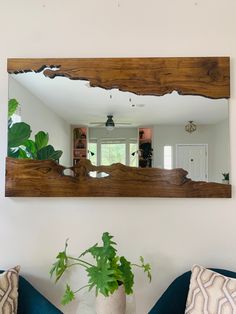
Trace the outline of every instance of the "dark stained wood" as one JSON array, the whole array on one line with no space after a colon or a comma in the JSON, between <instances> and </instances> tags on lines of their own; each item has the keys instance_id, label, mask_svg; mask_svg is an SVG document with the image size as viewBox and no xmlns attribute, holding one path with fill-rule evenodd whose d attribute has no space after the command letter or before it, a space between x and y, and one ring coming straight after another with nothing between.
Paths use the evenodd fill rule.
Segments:
<instances>
[{"instance_id":1,"label":"dark stained wood","mask_svg":"<svg viewBox=\"0 0 236 314\"><path fill-rule=\"evenodd\" d=\"M75 175L71 176L64 175L64 170L68 169L52 161L42 161L6 158L6 196L94 196L98 197L105 196L116 196L131 197L135 196L144 197L206 197L231 198L231 186L229 185L215 183L197 182L192 181L186 178L187 172L182 169L169 170L145 168L135 168L129 167L119 164L115 164L111 166L101 166L97 167L92 165L89 160L83 160L76 166L70 168ZM89 176L89 171L105 172L109 176L102 178L93 178Z\"/></svg>"},{"instance_id":2,"label":"dark stained wood","mask_svg":"<svg viewBox=\"0 0 236 314\"><path fill-rule=\"evenodd\" d=\"M58 76L64 76L73 79L77 79L88 80L92 86L102 87L106 89L117 88L123 91L127 91L143 95L155 95L159 96L176 91L180 94L185 95L199 95L215 99L220 98L230 98L230 78L229 63L230 61L228 57L178 57L174 58L112 58L50 59L8 59L8 73L19 73L31 71L39 72L43 71L44 75L51 78ZM55 67L59 69L51 69Z\"/></svg>"}]
</instances>

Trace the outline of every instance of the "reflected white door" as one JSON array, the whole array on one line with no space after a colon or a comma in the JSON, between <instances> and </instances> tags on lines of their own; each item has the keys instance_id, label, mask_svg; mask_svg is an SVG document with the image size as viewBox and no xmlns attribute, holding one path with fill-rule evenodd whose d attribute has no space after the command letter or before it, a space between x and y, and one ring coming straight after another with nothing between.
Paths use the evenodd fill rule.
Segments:
<instances>
[{"instance_id":1,"label":"reflected white door","mask_svg":"<svg viewBox=\"0 0 236 314\"><path fill-rule=\"evenodd\" d=\"M194 145L188 144L177 144L176 147L176 168L182 168L189 172L187 177L190 178L195 181L207 181L208 179L208 168L207 170L208 162L208 149L207 144L192 144Z\"/></svg>"}]
</instances>

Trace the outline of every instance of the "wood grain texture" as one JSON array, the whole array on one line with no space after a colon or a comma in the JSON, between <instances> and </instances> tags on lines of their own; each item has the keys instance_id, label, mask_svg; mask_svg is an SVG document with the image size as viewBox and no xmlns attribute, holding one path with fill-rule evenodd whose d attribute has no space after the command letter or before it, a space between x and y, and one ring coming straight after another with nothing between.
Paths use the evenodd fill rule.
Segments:
<instances>
[{"instance_id":1,"label":"wood grain texture","mask_svg":"<svg viewBox=\"0 0 236 314\"><path fill-rule=\"evenodd\" d=\"M6 158L6 196L74 196L90 196L94 197L111 196L116 196L131 197L135 196L144 197L206 197L231 198L231 186L229 185L215 183L197 182L192 181L186 178L187 172L182 169L169 170L145 168L138 168L128 167L121 164L115 164L111 166L101 166L97 167L92 165L89 160L83 160L77 165L70 168L75 175L69 176L64 175L64 170L68 169L52 161L42 161ZM106 172L109 176L102 178L93 178L88 175L90 171Z\"/></svg>"},{"instance_id":2,"label":"wood grain texture","mask_svg":"<svg viewBox=\"0 0 236 314\"><path fill-rule=\"evenodd\" d=\"M185 95L199 95L215 99L220 98L230 98L230 61L228 57L177 57L175 58L112 58L50 59L8 59L8 73L19 73L32 71L39 72L43 71L44 75L51 78L58 76L64 76L73 79L88 80L91 86L101 87L106 89L117 88L122 91L127 91L142 95L155 95L159 96L176 91L180 94ZM51 69L56 67L57 69Z\"/></svg>"}]
</instances>

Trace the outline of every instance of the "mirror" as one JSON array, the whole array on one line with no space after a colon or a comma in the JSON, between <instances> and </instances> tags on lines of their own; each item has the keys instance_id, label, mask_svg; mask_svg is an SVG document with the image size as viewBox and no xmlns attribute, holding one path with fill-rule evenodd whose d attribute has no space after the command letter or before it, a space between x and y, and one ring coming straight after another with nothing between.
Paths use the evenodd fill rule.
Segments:
<instances>
[{"instance_id":1,"label":"mirror","mask_svg":"<svg viewBox=\"0 0 236 314\"><path fill-rule=\"evenodd\" d=\"M141 95L130 91L117 88L106 88L94 85L87 79L72 79L59 75L54 77L45 75L46 68L43 72L25 71L9 74L9 99L16 99L19 105L12 118L13 122L23 121L31 126L31 140L38 132L43 131L49 135L48 143L57 151L62 151L62 155L55 161L67 168L63 173L65 177L76 177L77 173L74 168L82 161L90 160L92 165L87 173L90 178L97 179L107 178L112 175L107 170L112 164L119 163L125 166L134 167L132 171L137 167L146 171L157 169L166 170L169 174L181 168L185 170L185 179L182 183L193 181L213 182L221 185L227 181L223 174L227 175L230 171L229 124L229 117L228 100L224 98L214 99L196 95L181 95L175 90L161 96L145 94ZM29 150L21 145L21 149L25 150L24 161L30 157ZM58 71L58 67L52 66L48 68L51 73ZM95 167L101 167L100 171Z\"/></svg>"}]
</instances>

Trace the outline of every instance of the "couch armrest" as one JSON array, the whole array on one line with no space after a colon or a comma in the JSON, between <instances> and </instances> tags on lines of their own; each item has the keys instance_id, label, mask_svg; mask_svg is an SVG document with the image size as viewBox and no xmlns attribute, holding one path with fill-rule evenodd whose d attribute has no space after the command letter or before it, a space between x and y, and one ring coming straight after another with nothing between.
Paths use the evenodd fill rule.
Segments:
<instances>
[{"instance_id":1,"label":"couch armrest","mask_svg":"<svg viewBox=\"0 0 236 314\"><path fill-rule=\"evenodd\" d=\"M22 277L20 275L19 280L19 289L18 310L18 314L58 314L63 313L59 310L51 303L38 291L27 281Z\"/></svg>"}]
</instances>

